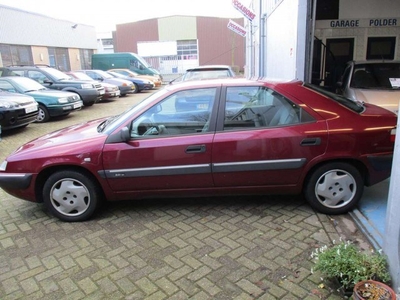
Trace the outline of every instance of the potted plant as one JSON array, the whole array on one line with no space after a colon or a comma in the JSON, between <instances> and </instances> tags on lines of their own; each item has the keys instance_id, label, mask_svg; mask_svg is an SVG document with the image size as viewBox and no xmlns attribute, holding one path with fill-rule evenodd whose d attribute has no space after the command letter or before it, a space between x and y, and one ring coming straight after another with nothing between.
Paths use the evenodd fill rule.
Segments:
<instances>
[{"instance_id":1,"label":"potted plant","mask_svg":"<svg viewBox=\"0 0 400 300\"><path fill-rule=\"evenodd\" d=\"M396 296L394 292L390 287L383 283L378 281L372 280L365 280L359 282L355 284L353 291L353 298L356 300L396 300Z\"/></svg>"},{"instance_id":2,"label":"potted plant","mask_svg":"<svg viewBox=\"0 0 400 300\"><path fill-rule=\"evenodd\" d=\"M390 282L390 275L388 271L386 257L379 253L373 252L369 253L360 251L355 245L348 241L344 242L342 241L338 244L334 244L331 246L324 246L313 251L311 255L315 262L314 270L318 270L328 278L331 279L337 279L343 291L346 295L346 291L351 295L356 284L359 282L366 280L373 280L385 283ZM361 300L365 298L357 298Z\"/></svg>"}]
</instances>

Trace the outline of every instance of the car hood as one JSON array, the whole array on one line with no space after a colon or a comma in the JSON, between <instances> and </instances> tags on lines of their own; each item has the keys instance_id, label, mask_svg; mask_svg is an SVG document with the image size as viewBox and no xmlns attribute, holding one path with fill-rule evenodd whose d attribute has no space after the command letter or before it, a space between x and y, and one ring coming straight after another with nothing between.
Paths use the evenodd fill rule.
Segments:
<instances>
[{"instance_id":1,"label":"car hood","mask_svg":"<svg viewBox=\"0 0 400 300\"><path fill-rule=\"evenodd\" d=\"M13 93L0 90L0 101L6 101L13 102L21 104L31 103L34 102L34 98L30 97L32 96L17 93Z\"/></svg>"},{"instance_id":2,"label":"car hood","mask_svg":"<svg viewBox=\"0 0 400 300\"><path fill-rule=\"evenodd\" d=\"M48 90L43 90L31 91L24 93L33 97L50 97L61 98L73 96L75 95L74 93L62 91L54 90L46 89Z\"/></svg>"},{"instance_id":3,"label":"car hood","mask_svg":"<svg viewBox=\"0 0 400 300\"><path fill-rule=\"evenodd\" d=\"M51 157L55 156L82 155L102 148L107 137L107 135L103 133L99 133L97 130L98 125L106 119L103 118L78 124L55 131L35 139L21 146L6 159L11 160L29 157L34 153L35 157Z\"/></svg>"},{"instance_id":4,"label":"car hood","mask_svg":"<svg viewBox=\"0 0 400 300\"><path fill-rule=\"evenodd\" d=\"M97 83L97 81L93 80L92 81L88 80L83 80L72 78L62 78L57 80L58 83L71 84L91 84L96 85Z\"/></svg>"},{"instance_id":5,"label":"car hood","mask_svg":"<svg viewBox=\"0 0 400 300\"><path fill-rule=\"evenodd\" d=\"M385 108L398 114L398 109L400 98L400 90L376 90L358 89L354 89L355 96L356 100L374 104Z\"/></svg>"},{"instance_id":6,"label":"car hood","mask_svg":"<svg viewBox=\"0 0 400 300\"><path fill-rule=\"evenodd\" d=\"M128 80L117 78L108 78L104 80L104 82L115 85L120 86L124 84L129 85L133 85L131 84L133 83Z\"/></svg>"}]
</instances>

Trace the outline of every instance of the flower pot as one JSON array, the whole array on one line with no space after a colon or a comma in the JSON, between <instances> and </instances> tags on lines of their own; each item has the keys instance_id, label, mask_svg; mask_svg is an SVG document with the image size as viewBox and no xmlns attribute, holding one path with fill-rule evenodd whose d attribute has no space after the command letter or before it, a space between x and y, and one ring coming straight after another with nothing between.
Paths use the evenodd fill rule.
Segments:
<instances>
[{"instance_id":1,"label":"flower pot","mask_svg":"<svg viewBox=\"0 0 400 300\"><path fill-rule=\"evenodd\" d=\"M356 300L396 300L396 295L393 290L388 286L378 281L370 280L364 280L366 281L361 281L357 283L354 287L353 292L353 298Z\"/></svg>"}]
</instances>

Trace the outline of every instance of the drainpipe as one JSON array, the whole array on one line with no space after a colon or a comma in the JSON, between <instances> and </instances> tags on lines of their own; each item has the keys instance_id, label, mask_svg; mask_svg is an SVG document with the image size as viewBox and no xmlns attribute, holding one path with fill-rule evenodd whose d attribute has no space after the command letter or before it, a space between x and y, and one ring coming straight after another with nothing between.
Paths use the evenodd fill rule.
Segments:
<instances>
[{"instance_id":1,"label":"drainpipe","mask_svg":"<svg viewBox=\"0 0 400 300\"><path fill-rule=\"evenodd\" d=\"M261 0L259 6L259 14L260 18L259 25L259 71L258 73L260 78L265 77L265 32L266 18L266 14L263 14L263 7L262 5L263 1Z\"/></svg>"},{"instance_id":2,"label":"drainpipe","mask_svg":"<svg viewBox=\"0 0 400 300\"><path fill-rule=\"evenodd\" d=\"M313 0L312 3L312 8L309 29L310 27L310 32L308 32L308 34L306 38L308 41L309 48L308 57L308 63L306 67L307 68L305 77L305 81L309 83L313 82L312 81L313 60L314 50L314 42L315 28L316 14L316 10L317 0Z\"/></svg>"}]
</instances>

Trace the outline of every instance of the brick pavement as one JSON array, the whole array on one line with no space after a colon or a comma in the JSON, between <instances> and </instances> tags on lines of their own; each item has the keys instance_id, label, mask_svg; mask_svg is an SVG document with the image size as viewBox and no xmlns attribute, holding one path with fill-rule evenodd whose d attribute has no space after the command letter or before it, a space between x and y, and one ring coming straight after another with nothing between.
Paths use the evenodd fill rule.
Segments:
<instances>
[{"instance_id":1,"label":"brick pavement","mask_svg":"<svg viewBox=\"0 0 400 300\"><path fill-rule=\"evenodd\" d=\"M92 221L77 223L64 223L51 216L42 205L19 200L0 190L0 299L199 299L343 299L332 284L320 289L321 278L319 274L311 274L312 262L309 257L312 250L341 237L355 239L356 230L346 216L333 218L315 212L299 197L230 197L191 199L146 200L133 202L107 203ZM99 103L63 118L44 124L32 124L24 129L4 134L0 143L0 160L4 159L10 152L26 141L50 131L85 120L119 113L146 95L138 94L105 103Z\"/></svg>"}]
</instances>

